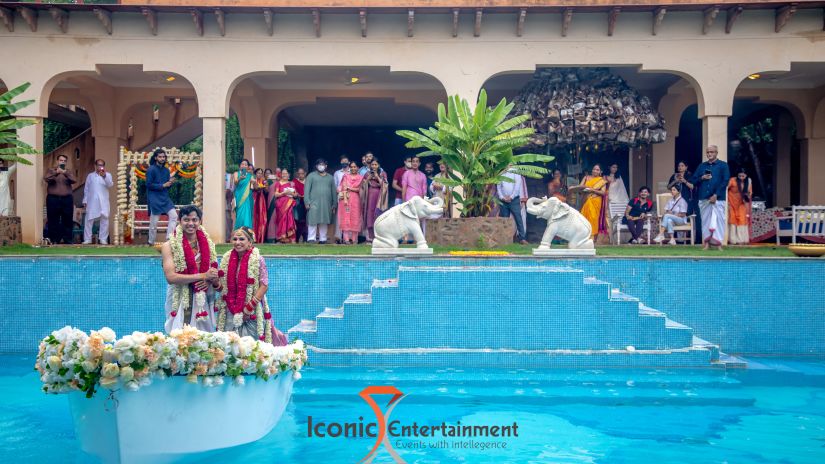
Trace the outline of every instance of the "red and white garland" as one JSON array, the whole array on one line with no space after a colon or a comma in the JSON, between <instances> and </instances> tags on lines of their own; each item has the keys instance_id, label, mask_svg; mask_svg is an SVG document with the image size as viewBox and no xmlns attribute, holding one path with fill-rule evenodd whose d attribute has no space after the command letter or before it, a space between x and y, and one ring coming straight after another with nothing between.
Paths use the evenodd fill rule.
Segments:
<instances>
[{"instance_id":1,"label":"red and white garland","mask_svg":"<svg viewBox=\"0 0 825 464\"><path fill-rule=\"evenodd\" d=\"M233 249L227 252L222 256L219 274L220 282L223 289L223 296L216 301L216 306L219 311L217 326L217 331L225 331L227 312L231 313L235 330L239 330L245 319L255 320L258 338L272 344L272 332L269 328L271 317L271 313L264 297L260 302L254 301L254 295L260 285L260 265L261 255L257 247L253 247L241 257Z\"/></svg>"},{"instance_id":2,"label":"red and white garland","mask_svg":"<svg viewBox=\"0 0 825 464\"><path fill-rule=\"evenodd\" d=\"M169 241L175 267L175 272L189 275L207 272L209 268L217 268L215 245L201 225L196 233L200 257L199 263L195 258L195 254L189 241L185 239L182 226L178 225L173 236ZM176 317L181 302L188 302L191 295L191 291L195 291L194 305L192 309L198 321L206 320L208 316L206 309L206 294L204 290L195 290L194 283L187 285L176 285L173 292L172 310L169 314L172 318Z\"/></svg>"}]
</instances>

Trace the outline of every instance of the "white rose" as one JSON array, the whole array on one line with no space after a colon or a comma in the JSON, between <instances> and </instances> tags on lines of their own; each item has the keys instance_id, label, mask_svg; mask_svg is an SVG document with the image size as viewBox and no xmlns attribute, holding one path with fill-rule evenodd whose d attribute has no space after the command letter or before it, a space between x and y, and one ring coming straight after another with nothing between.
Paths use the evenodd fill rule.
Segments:
<instances>
[{"instance_id":1,"label":"white rose","mask_svg":"<svg viewBox=\"0 0 825 464\"><path fill-rule=\"evenodd\" d=\"M125 351L121 353L120 352L119 360L121 364L131 364L134 360L134 355L132 351Z\"/></svg>"},{"instance_id":2,"label":"white rose","mask_svg":"<svg viewBox=\"0 0 825 464\"><path fill-rule=\"evenodd\" d=\"M244 376L237 376L233 379L233 383L238 386L242 386L245 384L245 380Z\"/></svg>"},{"instance_id":3,"label":"white rose","mask_svg":"<svg viewBox=\"0 0 825 464\"><path fill-rule=\"evenodd\" d=\"M60 357L56 356L49 356L47 360L48 365L50 369L54 370L58 370L61 367L62 363Z\"/></svg>"},{"instance_id":4,"label":"white rose","mask_svg":"<svg viewBox=\"0 0 825 464\"><path fill-rule=\"evenodd\" d=\"M126 336L119 340L114 344L114 348L119 351L124 351L132 349L135 345L133 340L131 336Z\"/></svg>"},{"instance_id":5,"label":"white rose","mask_svg":"<svg viewBox=\"0 0 825 464\"><path fill-rule=\"evenodd\" d=\"M138 383L134 381L130 381L125 384L126 388L131 391L135 391L139 390L140 387Z\"/></svg>"},{"instance_id":6,"label":"white rose","mask_svg":"<svg viewBox=\"0 0 825 464\"><path fill-rule=\"evenodd\" d=\"M107 363L102 366L101 375L104 377L115 377L115 378L119 376L120 370L119 366L115 363Z\"/></svg>"},{"instance_id":7,"label":"white rose","mask_svg":"<svg viewBox=\"0 0 825 464\"><path fill-rule=\"evenodd\" d=\"M108 377L103 377L100 381L100 385L105 388L110 389L114 389L114 387L118 384L119 380L115 377L116 378Z\"/></svg>"},{"instance_id":8,"label":"white rose","mask_svg":"<svg viewBox=\"0 0 825 464\"><path fill-rule=\"evenodd\" d=\"M218 376L214 377L214 383L216 386L220 386L224 384L224 380L223 376Z\"/></svg>"},{"instance_id":9,"label":"white rose","mask_svg":"<svg viewBox=\"0 0 825 464\"><path fill-rule=\"evenodd\" d=\"M112 342L115 340L116 336L115 332L110 328L108 327L103 327L103 328L98 331L98 332L101 336L105 342Z\"/></svg>"},{"instance_id":10,"label":"white rose","mask_svg":"<svg viewBox=\"0 0 825 464\"><path fill-rule=\"evenodd\" d=\"M296 371L293 372L293 377L295 381L300 380L302 376L300 372Z\"/></svg>"},{"instance_id":11,"label":"white rose","mask_svg":"<svg viewBox=\"0 0 825 464\"><path fill-rule=\"evenodd\" d=\"M134 332L133 332L131 336L133 341L137 345L143 345L147 343L148 339L147 334L142 332L136 332L138 331Z\"/></svg>"},{"instance_id":12,"label":"white rose","mask_svg":"<svg viewBox=\"0 0 825 464\"><path fill-rule=\"evenodd\" d=\"M134 379L134 370L129 366L124 366L120 371L120 377L124 382L128 382Z\"/></svg>"},{"instance_id":13,"label":"white rose","mask_svg":"<svg viewBox=\"0 0 825 464\"><path fill-rule=\"evenodd\" d=\"M93 372L96 368L97 367L96 363L93 362L89 360L87 360L82 363L82 367L85 372L90 373L88 372Z\"/></svg>"},{"instance_id":14,"label":"white rose","mask_svg":"<svg viewBox=\"0 0 825 464\"><path fill-rule=\"evenodd\" d=\"M213 377L209 376L205 377L204 376L203 382L205 386L210 387L214 386L214 381Z\"/></svg>"}]
</instances>

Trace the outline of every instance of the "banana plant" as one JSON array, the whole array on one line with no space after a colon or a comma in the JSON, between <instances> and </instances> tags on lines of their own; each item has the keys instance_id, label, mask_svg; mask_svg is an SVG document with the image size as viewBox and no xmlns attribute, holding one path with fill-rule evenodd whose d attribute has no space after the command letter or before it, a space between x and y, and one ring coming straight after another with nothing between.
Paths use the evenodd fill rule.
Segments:
<instances>
[{"instance_id":1,"label":"banana plant","mask_svg":"<svg viewBox=\"0 0 825 464\"><path fill-rule=\"evenodd\" d=\"M13 117L16 112L34 103L34 100L28 100L17 102L11 101L16 97L23 93L30 85L30 83L25 83L0 95L0 158L8 162L18 162L24 164L31 165L30 161L20 156L27 154L38 154L37 150L19 139L16 130L33 125L38 123L33 119Z\"/></svg>"},{"instance_id":2,"label":"banana plant","mask_svg":"<svg viewBox=\"0 0 825 464\"><path fill-rule=\"evenodd\" d=\"M514 155L514 151L528 144L528 138L535 130L522 126L531 116L524 114L507 119L514 106L504 98L494 107L488 107L486 91L482 90L473 111L467 100L454 96L449 97L447 107L441 102L438 107L438 118L434 127L422 128L418 131L400 130L395 133L408 140L405 146L412 149L424 148L419 157L439 156L448 169L447 178L438 181L451 189L453 198L460 206L462 217L482 217L488 215L496 199L493 186L501 182L513 182L503 175L508 171L532 178L540 178L548 172L546 168L528 163L547 162L554 160L553 156L530 153Z\"/></svg>"}]
</instances>

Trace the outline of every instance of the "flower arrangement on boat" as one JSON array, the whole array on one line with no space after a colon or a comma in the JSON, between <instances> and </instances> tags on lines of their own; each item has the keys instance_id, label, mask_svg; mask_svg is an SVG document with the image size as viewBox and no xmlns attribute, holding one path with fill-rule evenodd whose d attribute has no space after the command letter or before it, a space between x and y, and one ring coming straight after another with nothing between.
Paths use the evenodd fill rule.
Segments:
<instances>
[{"instance_id":1,"label":"flower arrangement on boat","mask_svg":"<svg viewBox=\"0 0 825 464\"><path fill-rule=\"evenodd\" d=\"M119 339L113 330L106 327L89 334L68 325L44 338L40 343L35 368L40 374L44 393L64 393L83 390L90 399L100 386L113 391L122 388L133 391L149 385L155 378L162 379L168 376L185 376L189 382L211 386L220 385L229 380L238 385L244 385L244 376L255 376L266 381L286 371L293 371L296 379L300 378L300 371L308 357L302 340L280 348L249 337L241 337L233 332L204 332L189 326L173 331L168 335L161 333L134 332Z\"/></svg>"}]
</instances>

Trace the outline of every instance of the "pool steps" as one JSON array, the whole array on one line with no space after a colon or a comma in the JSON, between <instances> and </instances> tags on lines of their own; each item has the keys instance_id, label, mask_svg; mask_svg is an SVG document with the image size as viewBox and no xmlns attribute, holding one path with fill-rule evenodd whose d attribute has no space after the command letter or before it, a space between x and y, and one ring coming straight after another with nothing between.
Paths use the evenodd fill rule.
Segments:
<instances>
[{"instance_id":1,"label":"pool steps","mask_svg":"<svg viewBox=\"0 0 825 464\"><path fill-rule=\"evenodd\" d=\"M300 338L310 345L312 362L318 365L519 367L746 367L743 360L720 353L719 347L695 336L691 328L670 319L665 314L614 288L608 283L586 275L581 270L557 267L399 266L398 278L373 281L370 294L350 294L339 308L326 308L312 320L303 320L288 331L290 338Z\"/></svg>"}]
</instances>

